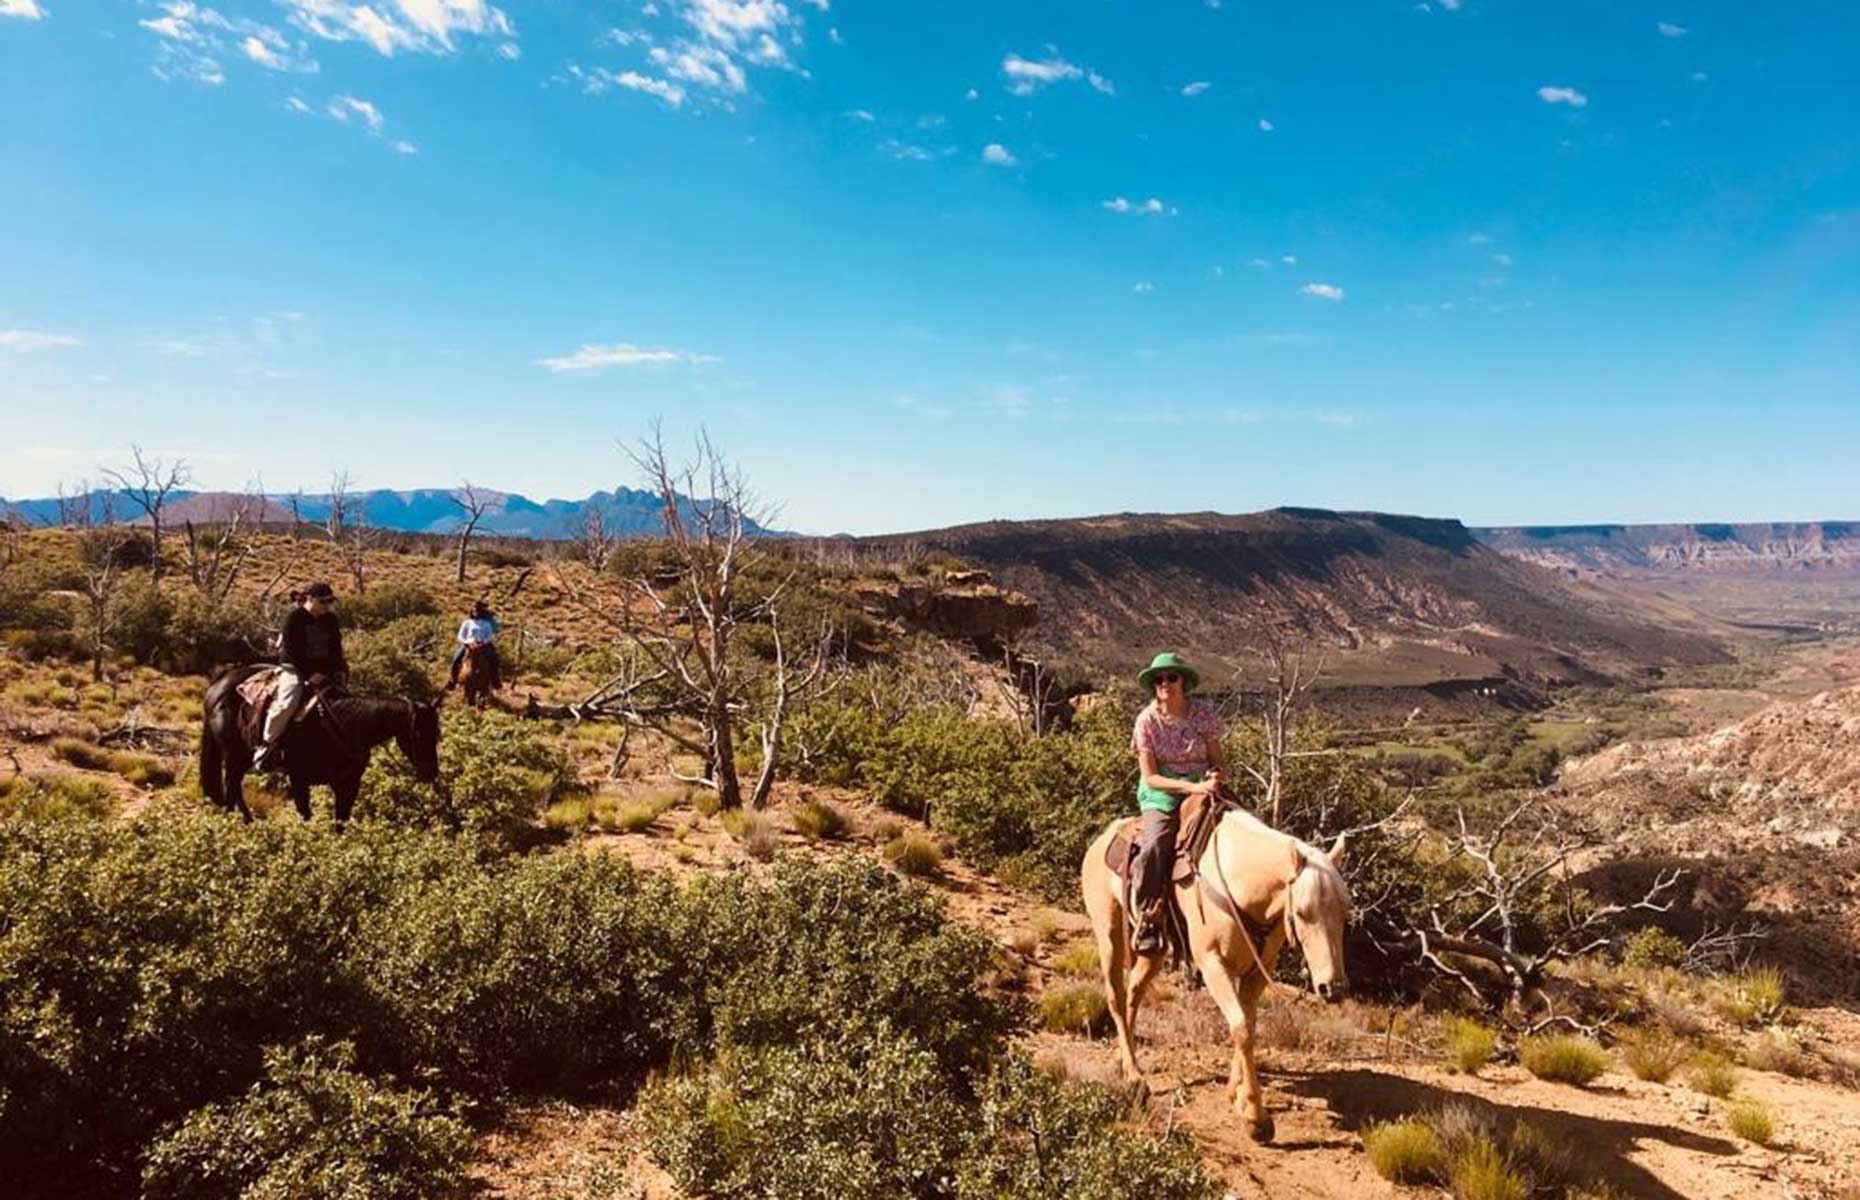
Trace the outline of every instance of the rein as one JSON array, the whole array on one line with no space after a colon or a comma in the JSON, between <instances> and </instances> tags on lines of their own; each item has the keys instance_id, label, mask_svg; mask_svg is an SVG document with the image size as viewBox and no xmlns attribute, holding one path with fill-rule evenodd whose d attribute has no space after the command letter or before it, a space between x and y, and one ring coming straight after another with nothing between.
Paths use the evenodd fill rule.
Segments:
<instances>
[{"instance_id":1,"label":"rein","mask_svg":"<svg viewBox=\"0 0 1860 1200\"><path fill-rule=\"evenodd\" d=\"M1253 969L1258 969L1268 987L1285 988L1268 972L1262 953L1264 942L1271 936L1269 931L1256 942L1247 915L1238 905L1222 864L1219 846L1219 826L1218 822L1210 844L1220 887L1217 897L1233 917L1245 945L1253 959ZM1308 865L1301 856L1299 869L1285 883L1284 914L1287 947L1300 945L1291 890ZM1205 910L1201 903L1202 892L1210 886L1198 863L1195 870L1197 907L1204 927L1206 923Z\"/></svg>"}]
</instances>

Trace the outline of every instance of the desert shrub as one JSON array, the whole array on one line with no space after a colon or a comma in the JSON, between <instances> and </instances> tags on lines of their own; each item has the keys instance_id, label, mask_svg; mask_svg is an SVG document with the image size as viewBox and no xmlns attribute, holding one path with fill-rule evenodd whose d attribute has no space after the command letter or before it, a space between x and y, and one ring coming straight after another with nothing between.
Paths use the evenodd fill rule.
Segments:
<instances>
[{"instance_id":1,"label":"desert shrub","mask_svg":"<svg viewBox=\"0 0 1860 1200\"><path fill-rule=\"evenodd\" d=\"M60 760L82 769L102 771L111 769L110 752L82 739L67 737L54 738L51 744L52 755Z\"/></svg>"},{"instance_id":2,"label":"desert shrub","mask_svg":"<svg viewBox=\"0 0 1860 1200\"><path fill-rule=\"evenodd\" d=\"M1798 1042L1780 1029L1771 1029L1753 1038L1742 1050L1740 1060L1752 1069L1783 1074L1799 1078L1814 1075L1814 1063Z\"/></svg>"},{"instance_id":3,"label":"desert shrub","mask_svg":"<svg viewBox=\"0 0 1860 1200\"><path fill-rule=\"evenodd\" d=\"M1126 1123L1126 1106L1103 1087L1057 1081L1038 1071L1024 1057L1014 1056L999 1065L988 1082L955 1179L956 1200L1043 1200L1054 1195L1085 1200L1124 1200L1137 1195L1149 1200L1199 1200L1219 1194L1202 1170L1193 1142L1178 1129L1158 1138Z\"/></svg>"},{"instance_id":4,"label":"desert shrub","mask_svg":"<svg viewBox=\"0 0 1860 1200\"><path fill-rule=\"evenodd\" d=\"M1039 1006L1041 1023L1052 1032L1089 1034L1102 1026L1108 1015L1107 1003L1102 988L1094 983L1079 981L1058 984L1046 990L1040 997Z\"/></svg>"},{"instance_id":5,"label":"desert shrub","mask_svg":"<svg viewBox=\"0 0 1860 1200\"><path fill-rule=\"evenodd\" d=\"M1527 1039L1521 1044L1519 1054L1522 1065L1534 1075L1547 1080L1585 1086L1607 1070L1610 1062L1607 1052L1590 1039L1571 1035L1558 1035Z\"/></svg>"},{"instance_id":6,"label":"desert shrub","mask_svg":"<svg viewBox=\"0 0 1860 1200\"><path fill-rule=\"evenodd\" d=\"M240 1197L290 1197L294 1200L341 1200L364 1195L382 1200L422 1200L462 1193L470 1133L462 1121L429 1091L396 1089L354 1071L354 1047L313 1038L292 1049L266 1052L265 1078L239 1099L198 1109L151 1149L143 1173L144 1195L151 1200L236 1200Z\"/></svg>"},{"instance_id":7,"label":"desert shrub","mask_svg":"<svg viewBox=\"0 0 1860 1200\"><path fill-rule=\"evenodd\" d=\"M883 852L884 858L905 875L921 877L936 875L940 870L942 855L934 840L921 833L913 831L900 834L885 845Z\"/></svg>"},{"instance_id":8,"label":"desert shrub","mask_svg":"<svg viewBox=\"0 0 1860 1200\"><path fill-rule=\"evenodd\" d=\"M1399 1185L1419 1185L1445 1177L1446 1152L1435 1130L1425 1121L1410 1118L1370 1126L1363 1134L1365 1150L1373 1168L1384 1178Z\"/></svg>"},{"instance_id":9,"label":"desert shrub","mask_svg":"<svg viewBox=\"0 0 1860 1200\"><path fill-rule=\"evenodd\" d=\"M0 820L50 820L107 817L116 809L116 797L110 787L100 781L66 773L45 773L33 775L21 775L0 781Z\"/></svg>"},{"instance_id":10,"label":"desert shrub","mask_svg":"<svg viewBox=\"0 0 1860 1200\"><path fill-rule=\"evenodd\" d=\"M1494 1031L1474 1021L1464 1018L1454 1018L1448 1022L1445 1033L1444 1048L1447 1056L1457 1070L1469 1074L1474 1074L1490 1061L1496 1049L1497 1039Z\"/></svg>"},{"instance_id":11,"label":"desert shrub","mask_svg":"<svg viewBox=\"0 0 1860 1200\"><path fill-rule=\"evenodd\" d=\"M381 584L363 593L344 597L341 607L344 624L356 632L377 630L407 618L431 618L441 616L442 610L439 601L430 591L417 585L395 584Z\"/></svg>"},{"instance_id":12,"label":"desert shrub","mask_svg":"<svg viewBox=\"0 0 1860 1200\"><path fill-rule=\"evenodd\" d=\"M194 589L173 597L164 636L154 650L150 662L172 673L209 675L222 666L250 661L263 656L273 632L254 604L234 596L215 602Z\"/></svg>"},{"instance_id":13,"label":"desert shrub","mask_svg":"<svg viewBox=\"0 0 1860 1200\"><path fill-rule=\"evenodd\" d=\"M451 712L445 715L438 755L440 776L430 785L415 781L411 765L395 749L376 755L364 779L357 810L362 818L409 826L472 832L510 840L543 809L577 788L573 766L562 752L543 741L532 726L497 713Z\"/></svg>"},{"instance_id":14,"label":"desert shrub","mask_svg":"<svg viewBox=\"0 0 1860 1200\"><path fill-rule=\"evenodd\" d=\"M173 610L173 601L152 583L147 575L139 572L125 576L113 604L113 625L106 640L114 654L129 657L142 664L154 663L166 644ZM80 618L80 623L89 620L87 614Z\"/></svg>"},{"instance_id":15,"label":"desert shrub","mask_svg":"<svg viewBox=\"0 0 1860 1200\"><path fill-rule=\"evenodd\" d=\"M1457 1148L1453 1154L1447 1170L1448 1183L1455 1200L1529 1200L1533 1190L1532 1181L1492 1140L1475 1139Z\"/></svg>"},{"instance_id":16,"label":"desert shrub","mask_svg":"<svg viewBox=\"0 0 1860 1200\"><path fill-rule=\"evenodd\" d=\"M1690 1047L1663 1027L1654 1026L1640 1029L1621 1041L1619 1053L1624 1063L1638 1079L1664 1084L1691 1056Z\"/></svg>"},{"instance_id":17,"label":"desert shrub","mask_svg":"<svg viewBox=\"0 0 1860 1200\"><path fill-rule=\"evenodd\" d=\"M1685 959L1687 948L1686 943L1674 935L1656 926L1648 926L1634 932L1622 943L1621 956L1622 963L1630 967L1647 969L1679 966Z\"/></svg>"},{"instance_id":18,"label":"desert shrub","mask_svg":"<svg viewBox=\"0 0 1860 1200\"><path fill-rule=\"evenodd\" d=\"M961 1145L961 1110L933 1055L907 1039L874 1032L827 1043L725 1054L704 1070L654 1086L640 1101L653 1157L688 1193L718 1197L816 1198L937 1196Z\"/></svg>"},{"instance_id":19,"label":"desert shrub","mask_svg":"<svg viewBox=\"0 0 1860 1200\"><path fill-rule=\"evenodd\" d=\"M677 804L680 796L676 793L666 792L654 796L624 801L596 814L601 828L609 832L635 833L650 827L657 819Z\"/></svg>"},{"instance_id":20,"label":"desert shrub","mask_svg":"<svg viewBox=\"0 0 1860 1200\"><path fill-rule=\"evenodd\" d=\"M265 1049L315 1036L354 1042L356 1069L478 1091L529 1089L569 1095L635 1082L676 1056L814 1043L881 1019L928 1054L954 1085L995 1061L1016 1014L984 986L995 953L981 933L946 922L932 896L868 863L780 867L770 881L704 876L687 887L639 876L615 856L564 854L517 858L488 855L482 842L363 822L338 835L326 825L243 824L161 801L131 824L35 819L0 822L0 1123L0 1178L43 1182L41 1194L118 1195L148 1146L195 1110L232 1101L263 1076Z\"/></svg>"},{"instance_id":21,"label":"desert shrub","mask_svg":"<svg viewBox=\"0 0 1860 1200\"><path fill-rule=\"evenodd\" d=\"M1769 1146L1775 1138L1776 1128L1774 1112L1766 1105L1751 1098L1734 1103L1727 1108L1725 1116L1726 1125L1735 1134L1760 1146Z\"/></svg>"},{"instance_id":22,"label":"desert shrub","mask_svg":"<svg viewBox=\"0 0 1860 1200\"><path fill-rule=\"evenodd\" d=\"M586 828L592 815L592 804L585 798L576 797L556 801L543 811L542 820L545 827L561 833L576 833Z\"/></svg>"},{"instance_id":23,"label":"desert shrub","mask_svg":"<svg viewBox=\"0 0 1860 1200\"><path fill-rule=\"evenodd\" d=\"M1688 1082L1693 1089L1706 1095L1721 1099L1730 1096L1737 1086L1737 1073L1735 1067L1721 1055L1709 1051L1695 1056L1688 1072Z\"/></svg>"},{"instance_id":24,"label":"desert shrub","mask_svg":"<svg viewBox=\"0 0 1860 1200\"><path fill-rule=\"evenodd\" d=\"M371 630L355 632L345 637L344 646L350 674L349 686L358 693L429 700L437 691L443 665L451 652L453 632L444 618L407 616Z\"/></svg>"},{"instance_id":25,"label":"desert shrub","mask_svg":"<svg viewBox=\"0 0 1860 1200\"><path fill-rule=\"evenodd\" d=\"M848 829L847 819L836 807L818 800L810 800L795 809L792 818L796 830L811 840L836 840L845 836Z\"/></svg>"},{"instance_id":26,"label":"desert shrub","mask_svg":"<svg viewBox=\"0 0 1860 1200\"><path fill-rule=\"evenodd\" d=\"M1055 956L1052 964L1054 970L1061 974L1077 978L1093 978L1099 974L1100 962L1096 945L1089 941L1080 941L1068 947Z\"/></svg>"}]
</instances>

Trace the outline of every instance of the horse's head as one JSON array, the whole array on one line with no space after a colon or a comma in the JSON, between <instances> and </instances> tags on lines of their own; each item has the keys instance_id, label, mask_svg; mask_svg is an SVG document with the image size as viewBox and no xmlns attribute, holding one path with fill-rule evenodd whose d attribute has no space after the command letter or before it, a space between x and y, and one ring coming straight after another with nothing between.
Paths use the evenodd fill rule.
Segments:
<instances>
[{"instance_id":1,"label":"horse's head","mask_svg":"<svg viewBox=\"0 0 1860 1200\"><path fill-rule=\"evenodd\" d=\"M437 779L439 771L438 746L440 735L440 722L436 704L408 700L410 717L406 729L396 735L397 745L413 766L416 779L421 782L430 783Z\"/></svg>"},{"instance_id":2,"label":"horse's head","mask_svg":"<svg viewBox=\"0 0 1860 1200\"><path fill-rule=\"evenodd\" d=\"M1350 896L1338 866L1345 852L1345 838L1340 835L1327 852L1302 842L1297 843L1297 863L1287 889L1286 918L1287 942L1300 945L1317 996L1330 1003L1340 1002L1348 993L1349 983L1344 954L1345 930L1350 913Z\"/></svg>"}]
</instances>

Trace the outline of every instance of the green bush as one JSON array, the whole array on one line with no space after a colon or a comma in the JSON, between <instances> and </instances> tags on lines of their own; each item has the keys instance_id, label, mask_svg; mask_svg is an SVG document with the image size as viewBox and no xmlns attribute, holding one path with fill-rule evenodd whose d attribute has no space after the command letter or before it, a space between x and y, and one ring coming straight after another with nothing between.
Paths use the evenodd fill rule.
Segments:
<instances>
[{"instance_id":1,"label":"green bush","mask_svg":"<svg viewBox=\"0 0 1860 1200\"><path fill-rule=\"evenodd\" d=\"M451 652L453 632L444 618L408 616L390 622L373 630L355 632L344 638L345 653L349 667L349 686L358 693L425 700L436 694L445 664Z\"/></svg>"},{"instance_id":2,"label":"green bush","mask_svg":"<svg viewBox=\"0 0 1860 1200\"><path fill-rule=\"evenodd\" d=\"M1428 1123L1416 1119L1405 1119L1370 1126L1363 1134L1365 1150L1373 1167L1383 1178L1400 1185L1419 1185L1444 1177L1447 1157L1438 1135Z\"/></svg>"},{"instance_id":3,"label":"green bush","mask_svg":"<svg viewBox=\"0 0 1860 1200\"><path fill-rule=\"evenodd\" d=\"M108 785L100 781L66 773L45 773L0 779L0 820L54 820L71 818L92 819L110 816L116 808L116 795Z\"/></svg>"},{"instance_id":4,"label":"green bush","mask_svg":"<svg viewBox=\"0 0 1860 1200\"><path fill-rule=\"evenodd\" d=\"M1634 932L1623 944L1621 958L1624 965L1643 969L1677 967L1684 961L1687 951L1686 943L1674 935L1656 926L1648 926Z\"/></svg>"},{"instance_id":5,"label":"green bush","mask_svg":"<svg viewBox=\"0 0 1860 1200\"><path fill-rule=\"evenodd\" d=\"M199 1108L230 1103L263 1075L265 1049L315 1036L354 1042L356 1069L489 1092L515 1088L567 1095L631 1084L677 1057L818 1043L881 1020L929 1056L955 1088L996 1062L1016 1012L985 987L995 952L980 932L946 922L931 894L865 862L780 867L766 883L735 876L702 877L686 887L639 876L615 856L570 854L498 859L481 842L358 822L338 836L328 825L242 824L174 802L158 802L131 824L27 818L0 823L0 1129L0 1178L46 1181L40 1194L117 1194L148 1146Z\"/></svg>"},{"instance_id":6,"label":"green bush","mask_svg":"<svg viewBox=\"0 0 1860 1200\"><path fill-rule=\"evenodd\" d=\"M143 1173L144 1196L151 1200L237 1200L241 1197L289 1197L293 1200L343 1200L364 1195L379 1200L421 1200L463 1193L470 1134L464 1123L429 1091L394 1089L355 1071L353 1046L312 1038L293 1049L265 1053L265 1078L238 1100L211 1105L195 1111L150 1150Z\"/></svg>"},{"instance_id":7,"label":"green bush","mask_svg":"<svg viewBox=\"0 0 1860 1200\"><path fill-rule=\"evenodd\" d=\"M409 618L430 618L442 616L439 600L429 590L415 585L387 584L377 586L363 593L345 596L341 605L342 617L347 628L358 631L372 631Z\"/></svg>"},{"instance_id":8,"label":"green bush","mask_svg":"<svg viewBox=\"0 0 1860 1200\"><path fill-rule=\"evenodd\" d=\"M1605 1050L1590 1039L1568 1034L1527 1039L1520 1047L1519 1055L1522 1065L1534 1075L1547 1080L1584 1086L1605 1072L1611 1063Z\"/></svg>"},{"instance_id":9,"label":"green bush","mask_svg":"<svg viewBox=\"0 0 1860 1200\"><path fill-rule=\"evenodd\" d=\"M445 714L439 748L439 776L431 785L418 782L404 756L392 751L375 756L364 779L356 812L360 817L399 825L480 833L511 840L544 809L578 787L573 766L563 753L543 741L533 726L502 714L452 711Z\"/></svg>"},{"instance_id":10,"label":"green bush","mask_svg":"<svg viewBox=\"0 0 1860 1200\"><path fill-rule=\"evenodd\" d=\"M210 675L222 666L252 661L262 657L274 632L254 605L236 596L213 602L193 588L172 597L166 628L151 657L152 664L172 673Z\"/></svg>"},{"instance_id":11,"label":"green bush","mask_svg":"<svg viewBox=\"0 0 1860 1200\"><path fill-rule=\"evenodd\" d=\"M1490 1061L1496 1049L1497 1039L1494 1031L1474 1021L1464 1018L1454 1018L1448 1022L1445 1034L1445 1053L1458 1071L1473 1075Z\"/></svg>"}]
</instances>

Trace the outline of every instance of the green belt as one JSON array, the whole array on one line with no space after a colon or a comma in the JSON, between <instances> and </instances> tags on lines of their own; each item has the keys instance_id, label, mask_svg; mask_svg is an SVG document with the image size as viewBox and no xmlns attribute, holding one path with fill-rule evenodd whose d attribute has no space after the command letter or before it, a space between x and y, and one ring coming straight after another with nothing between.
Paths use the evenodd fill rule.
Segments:
<instances>
[{"instance_id":1,"label":"green belt","mask_svg":"<svg viewBox=\"0 0 1860 1200\"><path fill-rule=\"evenodd\" d=\"M1167 792L1151 787L1145 779L1139 778L1136 791L1140 811L1152 811L1173 812L1184 797L1172 792ZM1159 769L1157 773L1173 779L1199 782L1204 778L1204 773L1186 773L1180 774Z\"/></svg>"}]
</instances>

